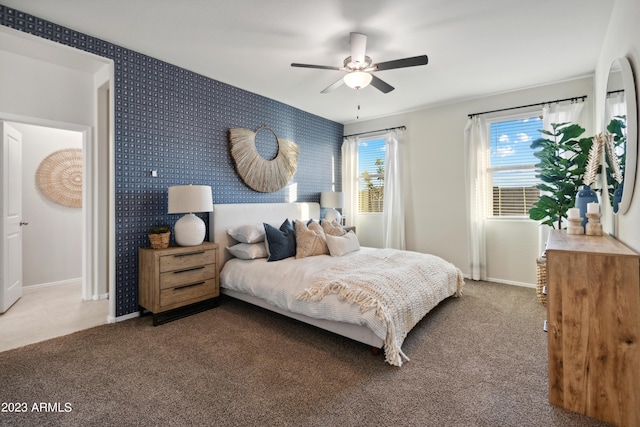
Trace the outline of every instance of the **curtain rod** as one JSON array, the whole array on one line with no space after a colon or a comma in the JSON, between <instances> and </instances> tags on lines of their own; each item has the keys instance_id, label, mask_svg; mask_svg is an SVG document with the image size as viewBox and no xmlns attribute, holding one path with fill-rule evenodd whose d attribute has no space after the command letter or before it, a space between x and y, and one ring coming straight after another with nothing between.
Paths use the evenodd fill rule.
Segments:
<instances>
[{"instance_id":1,"label":"curtain rod","mask_svg":"<svg viewBox=\"0 0 640 427\"><path fill-rule=\"evenodd\" d=\"M376 130L374 131L370 131L364 132L348 135L344 135L343 138L351 137L380 132L384 131L388 131L398 129L406 130L406 126L397 126L399 127L395 127L389 128Z\"/></svg>"},{"instance_id":2,"label":"curtain rod","mask_svg":"<svg viewBox=\"0 0 640 427\"><path fill-rule=\"evenodd\" d=\"M470 118L481 115L497 112L507 111L510 110L524 108L549 104L558 103L566 101L576 101L580 100L584 102L588 95L584 95L582 96L555 100L553 101L549 101L520 106L500 109L470 114L468 114L469 119Z\"/></svg>"}]
</instances>

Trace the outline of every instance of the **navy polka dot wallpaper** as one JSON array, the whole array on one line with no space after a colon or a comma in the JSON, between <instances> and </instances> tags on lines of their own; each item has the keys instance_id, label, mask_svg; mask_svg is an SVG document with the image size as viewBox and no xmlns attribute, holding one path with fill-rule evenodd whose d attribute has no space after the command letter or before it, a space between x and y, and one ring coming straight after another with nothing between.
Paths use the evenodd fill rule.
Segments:
<instances>
[{"instance_id":1,"label":"navy polka dot wallpaper","mask_svg":"<svg viewBox=\"0 0 640 427\"><path fill-rule=\"evenodd\" d=\"M343 125L316 116L276 101L217 81L133 51L72 30L4 6L0 5L0 24L111 59L115 61L115 122L116 268L116 317L138 311L137 280L138 271L137 260L138 248L148 246L147 230L155 225L174 225L180 215L167 215L167 186L188 184L211 185L215 203L242 203L308 201L319 201L319 192L341 188L340 166ZM246 186L236 174L228 149L228 133L230 128L241 127L254 130L263 125L269 126L278 137L296 142L300 148L298 168L288 187L275 193L259 193ZM262 156L270 160L277 152L277 143L272 133L262 129L256 135L256 146ZM157 177L151 177L151 170L157 170ZM207 214L198 214L206 223Z\"/></svg>"}]
</instances>

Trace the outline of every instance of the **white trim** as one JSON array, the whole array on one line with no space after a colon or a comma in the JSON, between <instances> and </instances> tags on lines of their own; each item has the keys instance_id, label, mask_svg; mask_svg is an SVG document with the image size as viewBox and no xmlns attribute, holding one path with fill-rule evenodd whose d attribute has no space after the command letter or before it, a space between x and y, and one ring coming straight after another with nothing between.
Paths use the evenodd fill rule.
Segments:
<instances>
[{"instance_id":1,"label":"white trim","mask_svg":"<svg viewBox=\"0 0 640 427\"><path fill-rule=\"evenodd\" d=\"M516 286L530 288L536 288L536 284L525 283L523 282L511 281L502 279L494 278L487 277L486 281L487 281L504 284Z\"/></svg>"},{"instance_id":2,"label":"white trim","mask_svg":"<svg viewBox=\"0 0 640 427\"><path fill-rule=\"evenodd\" d=\"M64 280L33 285L23 286L23 291L27 292L29 291L33 291L37 289L59 286L67 285L71 284L82 283L82 277L77 278L69 279Z\"/></svg>"},{"instance_id":3,"label":"white trim","mask_svg":"<svg viewBox=\"0 0 640 427\"><path fill-rule=\"evenodd\" d=\"M509 285L530 288L537 288L537 285L528 283L520 282L494 278L486 278L486 280L481 280L483 281L496 283ZM464 279L467 280L472 280L469 274L463 274Z\"/></svg>"},{"instance_id":4,"label":"white trim","mask_svg":"<svg viewBox=\"0 0 640 427\"><path fill-rule=\"evenodd\" d=\"M135 318L140 317L140 312L134 312L126 315L116 317L109 315L107 318L107 322L110 323L114 323L132 319Z\"/></svg>"}]
</instances>

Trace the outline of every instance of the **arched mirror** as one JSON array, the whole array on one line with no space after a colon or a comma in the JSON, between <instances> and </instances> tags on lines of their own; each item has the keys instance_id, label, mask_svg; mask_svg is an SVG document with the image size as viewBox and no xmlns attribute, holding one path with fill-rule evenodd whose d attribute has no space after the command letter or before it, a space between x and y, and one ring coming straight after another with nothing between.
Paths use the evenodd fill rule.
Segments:
<instances>
[{"instance_id":1,"label":"arched mirror","mask_svg":"<svg viewBox=\"0 0 640 427\"><path fill-rule=\"evenodd\" d=\"M609 196L614 212L624 215L630 204L634 186L638 146L636 94L633 71L627 58L618 58L612 62L608 76L604 118L604 130L606 145L605 155L607 165L606 169L607 185Z\"/></svg>"}]
</instances>

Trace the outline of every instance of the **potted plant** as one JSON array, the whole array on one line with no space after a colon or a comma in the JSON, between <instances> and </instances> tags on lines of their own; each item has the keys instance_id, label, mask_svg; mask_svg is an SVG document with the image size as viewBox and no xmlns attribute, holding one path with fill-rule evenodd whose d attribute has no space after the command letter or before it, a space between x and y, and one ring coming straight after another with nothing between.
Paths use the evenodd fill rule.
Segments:
<instances>
[{"instance_id":1,"label":"potted plant","mask_svg":"<svg viewBox=\"0 0 640 427\"><path fill-rule=\"evenodd\" d=\"M163 249L168 247L171 233L169 227L163 226L158 227L150 228L148 235L151 244L151 248L156 249Z\"/></svg>"},{"instance_id":2,"label":"potted plant","mask_svg":"<svg viewBox=\"0 0 640 427\"><path fill-rule=\"evenodd\" d=\"M534 154L540 161L536 166L541 183L536 187L544 192L539 199L529 211L529 217L555 228L556 223L558 229L562 228L562 219L566 217L568 209L574 206L577 192L583 183L583 179L593 141L593 137L579 138L586 130L577 124L567 123L553 123L551 131L543 130L539 131L546 136L536 139L531 145L532 149L537 150Z\"/></svg>"}]
</instances>

